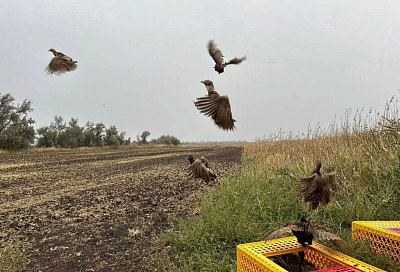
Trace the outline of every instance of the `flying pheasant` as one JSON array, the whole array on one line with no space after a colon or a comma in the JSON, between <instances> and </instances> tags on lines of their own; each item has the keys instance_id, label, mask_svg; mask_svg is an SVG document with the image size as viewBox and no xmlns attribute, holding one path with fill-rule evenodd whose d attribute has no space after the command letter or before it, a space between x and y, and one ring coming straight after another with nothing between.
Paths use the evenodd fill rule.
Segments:
<instances>
[{"instance_id":1,"label":"flying pheasant","mask_svg":"<svg viewBox=\"0 0 400 272\"><path fill-rule=\"evenodd\" d=\"M302 178L301 183L300 189L306 203L308 210L314 210L318 207L319 203L326 205L330 202L331 192L330 188L334 180L335 172L321 174L320 170L322 166L321 162L317 159L315 162L315 167L310 173L308 177Z\"/></svg>"},{"instance_id":2,"label":"flying pheasant","mask_svg":"<svg viewBox=\"0 0 400 272\"><path fill-rule=\"evenodd\" d=\"M342 240L337 236L315 225L310 224L306 219L305 215L300 216L300 222L292 223L287 223L284 227L273 232L267 237L265 241L279 238L283 236L283 234L292 232L294 236L296 236L298 243L304 247L307 245L312 245L312 240L326 240L330 241L342 252L346 251L346 245L343 240Z\"/></svg>"},{"instance_id":3,"label":"flying pheasant","mask_svg":"<svg viewBox=\"0 0 400 272\"><path fill-rule=\"evenodd\" d=\"M75 61L61 52L57 52L57 51L53 49L49 49L48 51L52 52L54 56L49 64L45 69L45 73L49 75L56 74L56 75L60 75L63 73L69 72L73 71L77 69L77 61Z\"/></svg>"},{"instance_id":4,"label":"flying pheasant","mask_svg":"<svg viewBox=\"0 0 400 272\"><path fill-rule=\"evenodd\" d=\"M219 127L224 130L234 130L235 128L234 122L237 122L232 118L232 114L228 96L220 96L214 89L213 81L208 80L204 80L206 81L201 81L206 87L208 95L197 99L194 103L198 110L205 115L209 116L213 119L215 124Z\"/></svg>"},{"instance_id":5,"label":"flying pheasant","mask_svg":"<svg viewBox=\"0 0 400 272\"><path fill-rule=\"evenodd\" d=\"M232 64L239 64L244 60L246 60L246 57L238 58L236 57L227 62L224 62L224 56L221 51L214 42L215 41L211 40L208 43L208 50L210 55L213 59L216 64L215 64L214 68L219 74L223 73L226 66Z\"/></svg>"},{"instance_id":6,"label":"flying pheasant","mask_svg":"<svg viewBox=\"0 0 400 272\"><path fill-rule=\"evenodd\" d=\"M190 178L200 178L208 182L212 180L212 179L216 179L216 175L209 169L209 164L208 160L203 157L203 156L199 159L194 160L193 156L189 154L188 159L191 165L190 166L188 170L189 179Z\"/></svg>"}]
</instances>

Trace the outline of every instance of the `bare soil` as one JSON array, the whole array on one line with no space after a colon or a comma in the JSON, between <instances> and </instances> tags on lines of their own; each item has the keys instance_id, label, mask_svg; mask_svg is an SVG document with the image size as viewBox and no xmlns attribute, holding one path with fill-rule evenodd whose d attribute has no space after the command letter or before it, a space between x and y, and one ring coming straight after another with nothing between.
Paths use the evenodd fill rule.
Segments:
<instances>
[{"instance_id":1,"label":"bare soil","mask_svg":"<svg viewBox=\"0 0 400 272\"><path fill-rule=\"evenodd\" d=\"M143 271L143 259L154 253L150 239L169 227L168 216L184 216L195 212L196 197L202 192L216 186L220 183L225 172L239 169L243 147L235 146L208 146L203 147L151 148L135 149L34 152L0 155L0 243L11 242L22 248L30 260L26 271ZM189 164L186 158L189 153L197 157L203 155L210 161L211 167L219 177L217 181L208 184L200 180L187 180L186 170Z\"/></svg>"}]
</instances>

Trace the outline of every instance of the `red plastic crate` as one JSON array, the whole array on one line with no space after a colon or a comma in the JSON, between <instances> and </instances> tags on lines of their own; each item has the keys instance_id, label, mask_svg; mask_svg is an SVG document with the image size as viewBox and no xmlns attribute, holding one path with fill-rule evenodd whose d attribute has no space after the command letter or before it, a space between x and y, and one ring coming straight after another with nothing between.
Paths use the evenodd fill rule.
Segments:
<instances>
[{"instance_id":1,"label":"red plastic crate","mask_svg":"<svg viewBox=\"0 0 400 272\"><path fill-rule=\"evenodd\" d=\"M344 265L342 266L338 266L324 269L320 270L316 270L315 272L361 272L361 271L355 268L348 265Z\"/></svg>"}]
</instances>

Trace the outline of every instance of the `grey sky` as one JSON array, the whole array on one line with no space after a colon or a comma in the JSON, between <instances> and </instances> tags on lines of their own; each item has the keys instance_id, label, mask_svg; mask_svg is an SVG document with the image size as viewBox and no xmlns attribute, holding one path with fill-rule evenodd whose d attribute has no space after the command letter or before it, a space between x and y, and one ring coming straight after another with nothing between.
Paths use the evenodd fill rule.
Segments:
<instances>
[{"instance_id":1,"label":"grey sky","mask_svg":"<svg viewBox=\"0 0 400 272\"><path fill-rule=\"evenodd\" d=\"M68 120L72 117L78 118L81 125L88 121L103 122L108 126L113 124L133 138L144 130L150 130L152 138L171 133L184 141L209 140L252 140L257 137L283 130L306 131L310 121L312 126L320 122L323 127L330 124L336 113L342 116L347 108L383 108L385 102L400 89L400 2L372 0L246 1L172 1L125 0L117 1L74 1L0 0L0 57L0 93L11 92L19 102L26 98L32 101L34 110L32 116L37 121L36 128L50 123L54 115L61 115ZM212 80L218 92L229 97L237 129L233 133L219 130L210 119L199 113L191 101L206 94L205 86L199 82L206 79ZM78 61L78 70L59 76L46 76L43 71L52 57L49 48L54 48ZM248 59L238 66L229 66L221 76L213 70L214 64L206 49L206 43L213 38L227 58L246 55Z\"/></svg>"}]
</instances>

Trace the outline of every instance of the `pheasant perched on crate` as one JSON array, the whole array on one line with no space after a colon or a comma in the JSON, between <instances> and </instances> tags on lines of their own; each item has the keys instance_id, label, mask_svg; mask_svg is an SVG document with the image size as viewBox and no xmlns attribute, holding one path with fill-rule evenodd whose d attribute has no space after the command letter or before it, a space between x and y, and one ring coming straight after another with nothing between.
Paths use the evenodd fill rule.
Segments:
<instances>
[{"instance_id":1,"label":"pheasant perched on crate","mask_svg":"<svg viewBox=\"0 0 400 272\"><path fill-rule=\"evenodd\" d=\"M331 233L326 231L322 228L318 226L309 223L306 219L306 215L301 215L300 222L291 223L287 223L284 227L273 232L266 238L265 243L269 240L276 239L281 237L287 233L293 233L294 236L296 236L298 243L305 247L308 245L312 245L313 240L319 241L320 240L327 240L333 243L340 251L344 252L347 250L347 246L344 241L337 236Z\"/></svg>"},{"instance_id":2,"label":"pheasant perched on crate","mask_svg":"<svg viewBox=\"0 0 400 272\"><path fill-rule=\"evenodd\" d=\"M63 73L69 72L73 71L77 69L77 61L75 61L61 52L59 52L53 49L49 49L48 51L52 52L54 56L51 61L45 69L45 73L49 75L56 74L56 75L60 75Z\"/></svg>"},{"instance_id":3,"label":"pheasant perched on crate","mask_svg":"<svg viewBox=\"0 0 400 272\"><path fill-rule=\"evenodd\" d=\"M301 182L300 189L307 206L308 210L314 210L318 207L320 203L326 205L330 202L331 194L331 186L334 180L335 174L334 172L330 173L325 173L321 174L320 170L322 166L321 162L317 159L315 162L315 168L310 172L309 176L302 178L300 182Z\"/></svg>"},{"instance_id":4,"label":"pheasant perched on crate","mask_svg":"<svg viewBox=\"0 0 400 272\"><path fill-rule=\"evenodd\" d=\"M187 157L190 163L190 165L188 171L189 178L200 178L208 182L214 179L216 179L216 175L209 169L209 164L208 160L204 157L202 156L198 159L195 160L193 156L191 154Z\"/></svg>"},{"instance_id":5,"label":"pheasant perched on crate","mask_svg":"<svg viewBox=\"0 0 400 272\"><path fill-rule=\"evenodd\" d=\"M194 103L197 108L202 113L207 116L209 116L213 119L215 124L219 127L224 130L234 130L235 128L234 122L237 122L232 117L232 113L228 96L221 96L215 91L214 86L212 81L208 80L203 80L205 81L201 81L205 86L209 95L197 99Z\"/></svg>"},{"instance_id":6,"label":"pheasant perched on crate","mask_svg":"<svg viewBox=\"0 0 400 272\"><path fill-rule=\"evenodd\" d=\"M224 56L221 51L214 42L215 41L211 40L208 43L208 50L210 55L213 59L215 63L214 69L220 74L223 73L226 66L232 64L239 64L244 60L246 60L246 57L238 58L236 57L232 59L227 62L224 62Z\"/></svg>"}]
</instances>

